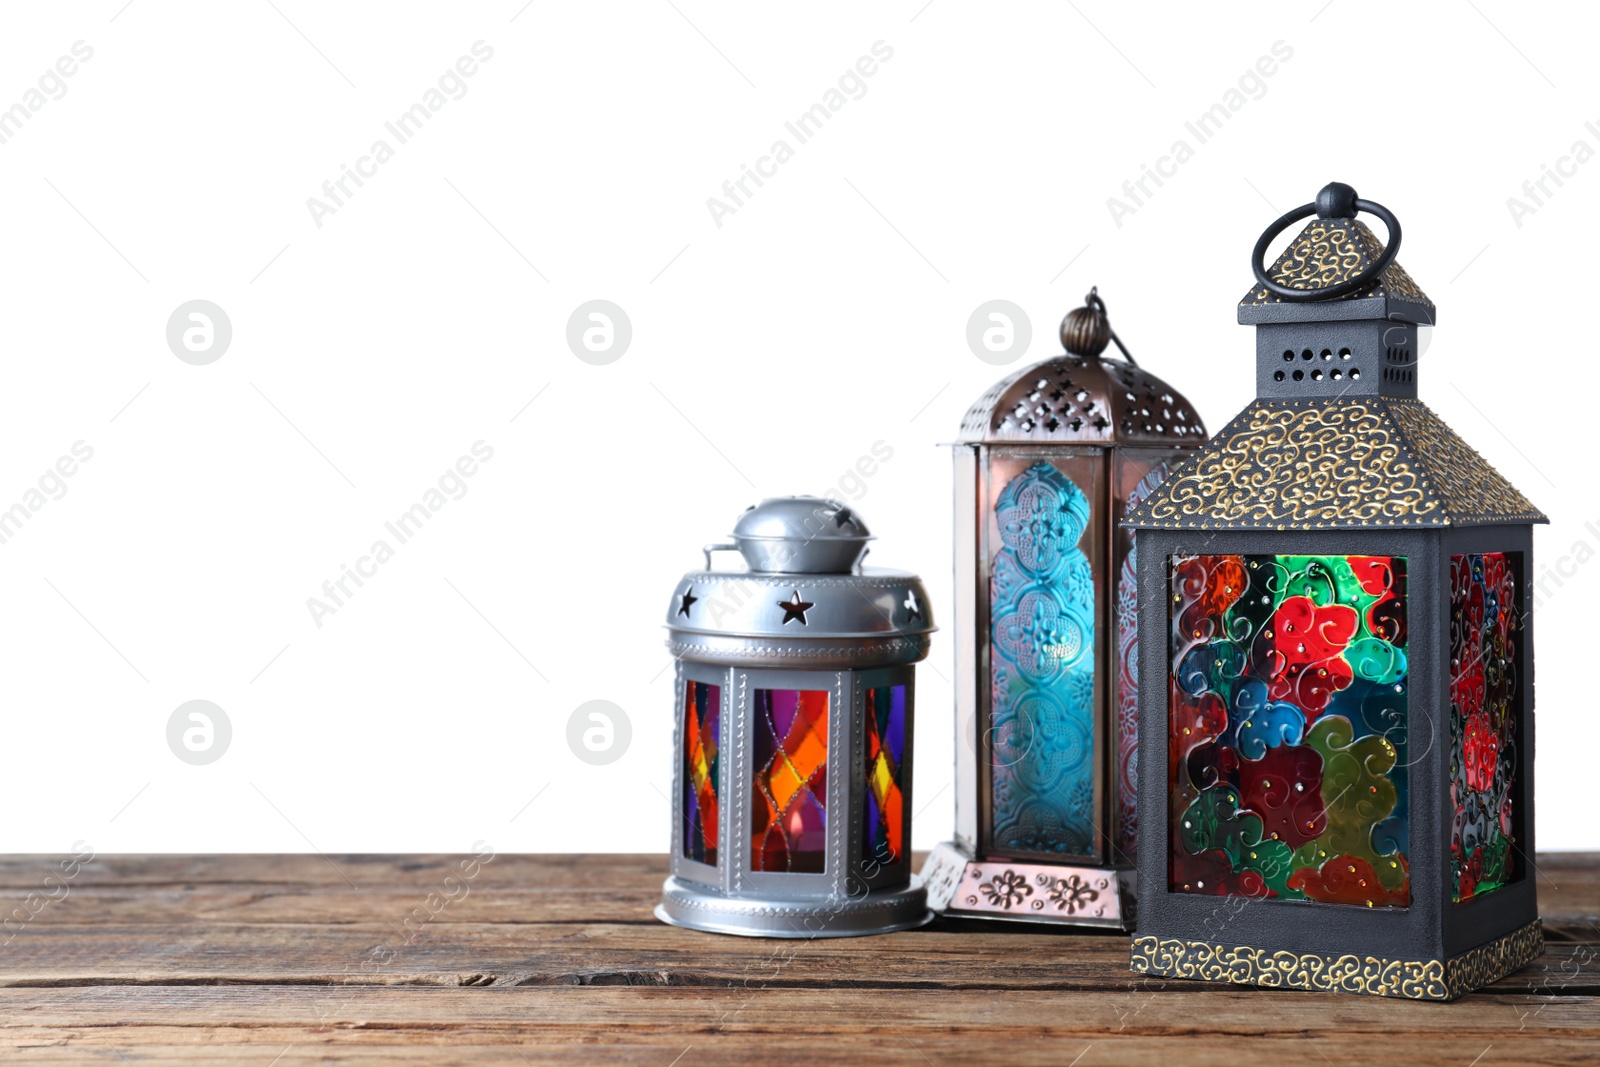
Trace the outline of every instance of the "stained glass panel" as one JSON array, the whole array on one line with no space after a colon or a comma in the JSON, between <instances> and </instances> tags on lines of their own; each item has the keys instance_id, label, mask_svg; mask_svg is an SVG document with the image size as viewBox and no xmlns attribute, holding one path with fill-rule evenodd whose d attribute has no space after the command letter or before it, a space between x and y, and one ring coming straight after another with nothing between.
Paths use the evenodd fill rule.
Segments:
<instances>
[{"instance_id":1,"label":"stained glass panel","mask_svg":"<svg viewBox=\"0 0 1600 1067\"><path fill-rule=\"evenodd\" d=\"M715 866L717 862L719 760L720 686L687 679L684 685L682 795L682 837L684 857Z\"/></svg>"},{"instance_id":2,"label":"stained glass panel","mask_svg":"<svg viewBox=\"0 0 1600 1067\"><path fill-rule=\"evenodd\" d=\"M1079 545L1090 519L1090 500L1068 477L1048 463L1037 462L1006 484L994 504L1001 547L991 563L991 831L995 851L1089 856L1096 847L1094 709L1095 687L1095 583L1090 560Z\"/></svg>"},{"instance_id":3,"label":"stained glass panel","mask_svg":"<svg viewBox=\"0 0 1600 1067\"><path fill-rule=\"evenodd\" d=\"M825 690L756 689L754 696L754 786L752 802L752 870L798 873L825 872L829 695Z\"/></svg>"},{"instance_id":4,"label":"stained glass panel","mask_svg":"<svg viewBox=\"0 0 1600 1067\"><path fill-rule=\"evenodd\" d=\"M1452 899L1458 902L1487 894L1511 882L1516 874L1515 854L1521 803L1514 803L1521 698L1520 627L1516 554L1486 553L1451 556L1451 699Z\"/></svg>"},{"instance_id":5,"label":"stained glass panel","mask_svg":"<svg viewBox=\"0 0 1600 1067\"><path fill-rule=\"evenodd\" d=\"M1171 558L1170 797L1170 889L1175 892L1320 901L1371 907L1404 907L1410 904L1408 845L1406 559L1391 556L1201 555Z\"/></svg>"},{"instance_id":6,"label":"stained glass panel","mask_svg":"<svg viewBox=\"0 0 1600 1067\"><path fill-rule=\"evenodd\" d=\"M869 868L899 864L905 853L905 821L902 771L905 755L906 686L901 685L867 688L864 700L864 764L865 774L862 861Z\"/></svg>"}]
</instances>

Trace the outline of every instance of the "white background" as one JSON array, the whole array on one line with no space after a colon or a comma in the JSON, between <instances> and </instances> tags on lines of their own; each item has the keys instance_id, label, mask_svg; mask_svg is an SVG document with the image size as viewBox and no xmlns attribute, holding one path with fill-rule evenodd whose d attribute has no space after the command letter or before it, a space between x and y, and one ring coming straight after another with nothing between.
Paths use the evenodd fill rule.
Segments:
<instances>
[{"instance_id":1,"label":"white background","mask_svg":"<svg viewBox=\"0 0 1600 1067\"><path fill-rule=\"evenodd\" d=\"M878 439L894 450L857 501L878 538L872 562L918 571L950 620L949 441L966 406L1002 373L967 350L966 319L986 299L1014 300L1033 318L1032 361L1054 354L1058 319L1095 283L1140 361L1186 391L1215 430L1251 398L1253 338L1233 321L1255 235L1330 179L1349 182L1404 220L1403 264L1440 306L1421 395L1555 519L1536 534L1541 571L1563 561L1539 614L1539 834L1544 849L1594 848L1596 547L1593 261L1600 163L1581 164L1519 225L1506 203L1581 140L1600 150L1595 14L1574 4L1557 17L1502 0L1443 5L1307 0L1273 5L905 2L776 6L684 1L328 5L104 0L92 4L7 6L0 20L0 108L15 104L79 40L94 54L0 149L5 225L1 277L0 509L17 502L80 439L94 454L0 551L6 850L373 850L665 850L672 681L659 627L675 581L749 504L767 495L830 491ZM916 844L928 847L950 830L952 640L947 630L920 675ZM480 439L494 458L319 629L306 606ZM494 57L319 228L306 206L444 74L481 39ZM232 320L232 347L208 367L180 362L164 339L169 314L196 297L217 302ZM632 720L632 746L608 767L581 763L565 742L568 715L589 699L613 700ZM189 766L167 749L167 717L189 699L214 700L232 720L231 748L210 766ZM593 367L567 350L567 317L595 297L624 307L635 336L621 360ZM882 40L893 55L806 145L784 130ZM1204 145L1185 131L1281 41L1293 52ZM706 202L782 137L795 155L718 227ZM1118 225L1106 203L1182 137L1195 154Z\"/></svg>"}]
</instances>

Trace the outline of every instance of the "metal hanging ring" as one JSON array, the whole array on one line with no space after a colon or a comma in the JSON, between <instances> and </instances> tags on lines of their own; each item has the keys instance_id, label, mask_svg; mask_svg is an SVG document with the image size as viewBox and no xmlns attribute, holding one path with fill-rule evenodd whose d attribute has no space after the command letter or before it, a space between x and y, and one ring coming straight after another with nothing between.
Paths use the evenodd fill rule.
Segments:
<instances>
[{"instance_id":1,"label":"metal hanging ring","mask_svg":"<svg viewBox=\"0 0 1600 1067\"><path fill-rule=\"evenodd\" d=\"M1288 212L1275 221L1262 233L1252 252L1252 265L1255 276L1261 286L1286 301L1297 302L1338 298L1355 292L1371 284L1393 262L1401 243L1401 227L1394 214L1377 202L1351 197L1347 202L1351 219L1357 211L1364 211L1382 220L1389 232L1384 251L1367 271L1330 286L1313 289L1297 289L1279 283L1269 277L1264 266L1264 257L1271 242L1290 225L1319 212L1319 204L1315 202L1303 205Z\"/></svg>"}]
</instances>

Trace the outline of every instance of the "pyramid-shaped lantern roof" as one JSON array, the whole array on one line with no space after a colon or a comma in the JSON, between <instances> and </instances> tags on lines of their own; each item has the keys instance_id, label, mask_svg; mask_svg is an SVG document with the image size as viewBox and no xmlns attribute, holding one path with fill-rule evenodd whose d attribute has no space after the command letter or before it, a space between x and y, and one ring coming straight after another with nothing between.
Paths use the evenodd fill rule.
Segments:
<instances>
[{"instance_id":1,"label":"pyramid-shaped lantern roof","mask_svg":"<svg viewBox=\"0 0 1600 1067\"><path fill-rule=\"evenodd\" d=\"M1279 218L1263 235L1252 258L1258 282L1239 304L1239 322L1257 326L1257 399L1130 512L1125 524L1135 528L1216 529L1317 529L1451 526L1547 522L1545 515L1417 397L1418 327L1434 323L1434 304L1395 260L1400 238L1399 222L1382 206L1356 198L1354 190L1336 183L1323 189L1316 201ZM1264 253L1278 232L1316 212L1271 268L1263 268ZM1380 216L1389 230L1388 247L1354 216L1359 209Z\"/></svg>"}]
</instances>

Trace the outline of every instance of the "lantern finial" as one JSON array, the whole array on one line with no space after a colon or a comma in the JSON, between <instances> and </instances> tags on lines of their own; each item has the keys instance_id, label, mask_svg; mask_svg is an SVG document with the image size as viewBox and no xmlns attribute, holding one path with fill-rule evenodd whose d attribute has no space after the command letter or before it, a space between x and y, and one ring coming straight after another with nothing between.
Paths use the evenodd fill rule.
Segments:
<instances>
[{"instance_id":1,"label":"lantern finial","mask_svg":"<svg viewBox=\"0 0 1600 1067\"><path fill-rule=\"evenodd\" d=\"M1353 187L1343 183L1331 182L1323 187L1318 193L1315 201L1316 211L1319 218L1353 218L1357 213L1358 195Z\"/></svg>"},{"instance_id":2,"label":"lantern finial","mask_svg":"<svg viewBox=\"0 0 1600 1067\"><path fill-rule=\"evenodd\" d=\"M1099 357L1110 341L1110 328L1103 301L1098 297L1096 287L1085 298L1085 306L1076 308L1067 313L1061 323L1060 336L1063 347L1068 354L1085 357Z\"/></svg>"},{"instance_id":3,"label":"lantern finial","mask_svg":"<svg viewBox=\"0 0 1600 1067\"><path fill-rule=\"evenodd\" d=\"M1122 355L1131 365L1138 365L1110 325L1104 301L1098 296L1097 287L1092 287L1085 299L1085 306L1074 309L1065 316L1060 327L1060 336L1063 347L1068 354L1086 358L1099 358L1109 342L1115 342Z\"/></svg>"}]
</instances>

